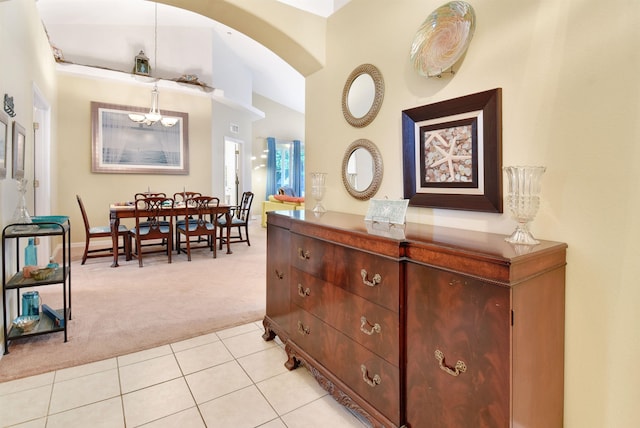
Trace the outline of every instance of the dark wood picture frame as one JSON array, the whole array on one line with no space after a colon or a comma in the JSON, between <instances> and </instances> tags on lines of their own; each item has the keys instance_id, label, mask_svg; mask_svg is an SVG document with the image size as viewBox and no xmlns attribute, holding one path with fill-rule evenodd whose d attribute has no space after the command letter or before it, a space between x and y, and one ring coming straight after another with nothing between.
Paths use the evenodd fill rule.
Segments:
<instances>
[{"instance_id":1,"label":"dark wood picture frame","mask_svg":"<svg viewBox=\"0 0 640 428\"><path fill-rule=\"evenodd\" d=\"M0 179L6 178L6 160L8 147L8 143L9 131L8 133L9 125L8 116L4 113L0 111Z\"/></svg>"},{"instance_id":2,"label":"dark wood picture frame","mask_svg":"<svg viewBox=\"0 0 640 428\"><path fill-rule=\"evenodd\" d=\"M16 121L13 122L12 149L12 178L16 179L20 179L24 178L25 170L26 133L26 129Z\"/></svg>"},{"instance_id":3,"label":"dark wood picture frame","mask_svg":"<svg viewBox=\"0 0 640 428\"><path fill-rule=\"evenodd\" d=\"M403 174L404 198L409 200L411 206L503 213L502 182L502 124L501 87L490 90L402 111L403 153ZM445 175L449 181L440 182L427 180L429 174L425 139L433 132L449 136L458 131L463 132L467 142L463 153L458 158L465 158L465 168L471 168L468 181ZM437 160L441 165L444 160L451 160L457 137L453 137L449 146L448 159L445 155ZM454 171L450 161L448 166Z\"/></svg>"},{"instance_id":4,"label":"dark wood picture frame","mask_svg":"<svg viewBox=\"0 0 640 428\"><path fill-rule=\"evenodd\" d=\"M188 126L188 113L162 110L163 116L178 118L178 122L172 127L163 127L159 121L151 125L135 122L129 119L129 113L149 113L145 108L95 102L91 102L92 132L92 172L99 173L185 175L189 175Z\"/></svg>"}]
</instances>

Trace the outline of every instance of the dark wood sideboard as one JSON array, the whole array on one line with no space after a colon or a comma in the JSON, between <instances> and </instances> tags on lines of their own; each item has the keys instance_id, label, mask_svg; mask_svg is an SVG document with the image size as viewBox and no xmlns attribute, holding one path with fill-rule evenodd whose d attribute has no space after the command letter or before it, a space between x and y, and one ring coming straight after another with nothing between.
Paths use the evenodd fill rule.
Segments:
<instances>
[{"instance_id":1,"label":"dark wood sideboard","mask_svg":"<svg viewBox=\"0 0 640 428\"><path fill-rule=\"evenodd\" d=\"M362 216L331 212L318 216L310 211L268 212L267 233L267 301L264 340L273 340L277 334L285 345L289 370L304 364L324 388L339 402L362 415L374 427L440 428L445 427L559 427L563 426L564 366L564 316L566 244L546 240L535 246L511 246L501 235L408 223L403 231L366 227Z\"/></svg>"}]
</instances>

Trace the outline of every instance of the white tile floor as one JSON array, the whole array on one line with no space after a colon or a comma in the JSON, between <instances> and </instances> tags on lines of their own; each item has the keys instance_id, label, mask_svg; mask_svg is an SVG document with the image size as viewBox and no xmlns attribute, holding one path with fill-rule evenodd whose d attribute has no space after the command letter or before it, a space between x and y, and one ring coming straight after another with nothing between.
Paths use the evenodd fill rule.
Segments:
<instances>
[{"instance_id":1,"label":"white tile floor","mask_svg":"<svg viewBox=\"0 0 640 428\"><path fill-rule=\"evenodd\" d=\"M38 428L112 427L185 428L221 427L246 428L312 428L317 427L362 428L367 426L330 397L303 367L289 372L284 366L286 355L279 341L265 342L261 337L263 331L260 323L252 323L184 341L106 360L0 384L0 426L5 427Z\"/></svg>"}]
</instances>

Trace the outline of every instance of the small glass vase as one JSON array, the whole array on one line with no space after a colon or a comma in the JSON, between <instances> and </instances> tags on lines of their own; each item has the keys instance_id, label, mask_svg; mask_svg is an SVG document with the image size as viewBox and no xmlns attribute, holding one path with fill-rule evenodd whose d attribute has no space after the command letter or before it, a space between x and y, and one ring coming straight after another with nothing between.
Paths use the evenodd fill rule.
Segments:
<instances>
[{"instance_id":1,"label":"small glass vase","mask_svg":"<svg viewBox=\"0 0 640 428\"><path fill-rule=\"evenodd\" d=\"M311 172L312 184L312 197L315 199L316 203L315 207L313 208L313 212L318 213L323 213L327 211L322 204L322 201L324 197L326 190L325 182L327 173L317 172Z\"/></svg>"},{"instance_id":2,"label":"small glass vase","mask_svg":"<svg viewBox=\"0 0 640 428\"><path fill-rule=\"evenodd\" d=\"M30 215L28 212L26 204L27 179L22 178L17 180L18 186L18 190L20 194L18 200L18 204L15 209L12 219L12 224L17 224L20 226L15 226L15 230L32 230L32 220Z\"/></svg>"},{"instance_id":3,"label":"small glass vase","mask_svg":"<svg viewBox=\"0 0 640 428\"><path fill-rule=\"evenodd\" d=\"M540 243L535 239L529 230L529 225L536 216L539 206L539 195L541 188L541 178L547 167L539 166L512 166L504 168L508 181L508 191L507 204L512 217L518 222L515 231L508 237L504 239L512 244L529 245L535 245Z\"/></svg>"}]
</instances>

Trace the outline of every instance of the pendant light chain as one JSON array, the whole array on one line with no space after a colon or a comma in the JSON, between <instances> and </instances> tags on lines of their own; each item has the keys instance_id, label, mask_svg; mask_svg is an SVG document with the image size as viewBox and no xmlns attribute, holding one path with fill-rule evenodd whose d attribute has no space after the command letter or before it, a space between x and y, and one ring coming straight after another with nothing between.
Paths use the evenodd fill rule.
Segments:
<instances>
[{"instance_id":1,"label":"pendant light chain","mask_svg":"<svg viewBox=\"0 0 640 428\"><path fill-rule=\"evenodd\" d=\"M155 15L154 20L155 18L154 27L154 68L158 69L157 68L157 34L158 28L157 7L157 2L154 3L155 7Z\"/></svg>"},{"instance_id":2,"label":"pendant light chain","mask_svg":"<svg viewBox=\"0 0 640 428\"><path fill-rule=\"evenodd\" d=\"M163 117L160 111L158 102L159 94L157 82L159 78L156 75L152 92L152 104L149 113L143 115L133 113L128 116L133 121L139 123L143 123L150 126L159 121L165 127L173 127L180 119L176 117ZM157 1L154 4L154 67L150 71L150 76L153 77L154 69L157 69L158 23L158 14Z\"/></svg>"}]
</instances>

